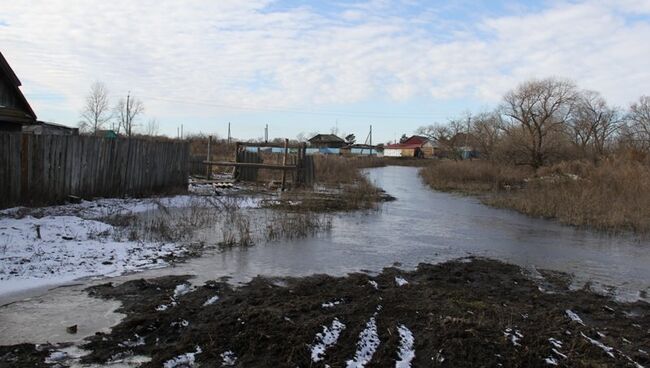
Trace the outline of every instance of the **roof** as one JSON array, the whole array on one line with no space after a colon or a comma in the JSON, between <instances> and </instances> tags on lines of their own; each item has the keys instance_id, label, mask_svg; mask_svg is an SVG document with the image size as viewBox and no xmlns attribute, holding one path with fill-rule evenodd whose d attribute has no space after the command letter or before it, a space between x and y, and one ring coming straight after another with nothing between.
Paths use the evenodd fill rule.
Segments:
<instances>
[{"instance_id":1,"label":"roof","mask_svg":"<svg viewBox=\"0 0 650 368\"><path fill-rule=\"evenodd\" d=\"M313 137L309 139L309 142L315 143L316 142L331 142L344 143L345 141L341 138L337 136L334 134L318 134Z\"/></svg>"},{"instance_id":2,"label":"roof","mask_svg":"<svg viewBox=\"0 0 650 368\"><path fill-rule=\"evenodd\" d=\"M429 140L428 138L423 136L414 135L410 137L403 142L401 143L410 144L419 144L420 146L428 142Z\"/></svg>"},{"instance_id":3,"label":"roof","mask_svg":"<svg viewBox=\"0 0 650 368\"><path fill-rule=\"evenodd\" d=\"M422 144L416 143L399 143L395 144L392 144L384 146L384 149L414 149L421 148Z\"/></svg>"},{"instance_id":4,"label":"roof","mask_svg":"<svg viewBox=\"0 0 650 368\"><path fill-rule=\"evenodd\" d=\"M1 52L0 53L0 71L2 75L6 77L14 88L17 97L22 103L27 111L24 111L27 113L35 120L37 117L27 100L23 94L19 87L22 85L20 81Z\"/></svg>"}]
</instances>

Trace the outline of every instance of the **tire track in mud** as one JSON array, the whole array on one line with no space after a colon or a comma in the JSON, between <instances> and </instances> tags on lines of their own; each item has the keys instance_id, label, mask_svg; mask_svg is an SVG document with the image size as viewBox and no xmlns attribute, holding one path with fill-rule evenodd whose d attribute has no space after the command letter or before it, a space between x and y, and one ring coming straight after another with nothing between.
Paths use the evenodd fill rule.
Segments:
<instances>
[{"instance_id":1,"label":"tire track in mud","mask_svg":"<svg viewBox=\"0 0 650 368\"><path fill-rule=\"evenodd\" d=\"M89 290L96 297L121 299L126 318L109 333L92 336L84 348L92 352L81 360L90 363L104 363L131 356L152 357L143 367L159 367L169 362L193 362L196 366L281 367L446 367L501 366L505 367L592 366L596 365L625 367L650 366L647 348L650 344L650 306L645 303L619 303L584 290L570 291L558 283L552 293L541 292L535 280L523 274L520 268L494 261L478 259L470 262L458 261L437 265L421 265L412 273L389 267L379 275L355 274L342 278L319 275L304 278L272 279L257 278L237 289L223 282L210 282L193 290L184 289L188 277L172 277L131 281L121 285L100 285ZM9 347L0 349L0 363L7 357ZM176 303L163 310L155 310L161 304L170 304L171 297Z\"/></svg>"}]
</instances>

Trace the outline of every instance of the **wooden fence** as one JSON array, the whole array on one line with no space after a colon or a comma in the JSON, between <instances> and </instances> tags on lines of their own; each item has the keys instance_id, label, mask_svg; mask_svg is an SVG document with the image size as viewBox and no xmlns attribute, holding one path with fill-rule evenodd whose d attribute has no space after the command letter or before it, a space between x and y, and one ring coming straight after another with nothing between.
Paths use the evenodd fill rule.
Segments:
<instances>
[{"instance_id":1,"label":"wooden fence","mask_svg":"<svg viewBox=\"0 0 650 368\"><path fill-rule=\"evenodd\" d=\"M184 142L166 142L138 139L115 139L87 136L26 135L2 133L0 137L0 207L6 207L18 204L35 204L59 202L71 195L87 198L131 195L136 196L176 187L182 187L187 184L189 155L189 145Z\"/></svg>"}]
</instances>

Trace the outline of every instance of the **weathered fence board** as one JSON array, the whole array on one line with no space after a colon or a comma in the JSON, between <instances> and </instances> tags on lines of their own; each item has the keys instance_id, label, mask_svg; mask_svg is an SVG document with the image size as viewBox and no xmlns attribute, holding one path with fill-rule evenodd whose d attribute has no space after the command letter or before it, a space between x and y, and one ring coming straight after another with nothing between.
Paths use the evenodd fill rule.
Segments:
<instances>
[{"instance_id":1,"label":"weathered fence board","mask_svg":"<svg viewBox=\"0 0 650 368\"><path fill-rule=\"evenodd\" d=\"M24 135L17 133L0 133L0 207L22 204L33 204L58 202L72 195L88 198L92 197L107 196L141 195L168 188L186 186L188 174L189 146L186 142L166 142L138 139L110 139L98 137L84 136Z\"/></svg>"}]
</instances>

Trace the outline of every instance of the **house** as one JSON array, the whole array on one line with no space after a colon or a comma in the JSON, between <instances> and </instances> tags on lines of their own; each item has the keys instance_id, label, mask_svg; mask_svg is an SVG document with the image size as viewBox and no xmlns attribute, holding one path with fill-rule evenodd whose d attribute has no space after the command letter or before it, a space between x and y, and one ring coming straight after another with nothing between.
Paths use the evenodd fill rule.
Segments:
<instances>
[{"instance_id":1,"label":"house","mask_svg":"<svg viewBox=\"0 0 650 368\"><path fill-rule=\"evenodd\" d=\"M431 140L426 137L414 135L398 143L386 145L384 148L384 157L410 157L427 158L434 157L438 148L437 143Z\"/></svg>"},{"instance_id":2,"label":"house","mask_svg":"<svg viewBox=\"0 0 650 368\"><path fill-rule=\"evenodd\" d=\"M316 148L332 148L339 149L346 146L346 141L334 134L317 134L309 140L310 146Z\"/></svg>"},{"instance_id":3,"label":"house","mask_svg":"<svg viewBox=\"0 0 650 368\"><path fill-rule=\"evenodd\" d=\"M21 83L16 75L0 51L0 131L11 131L20 132L23 126L36 123L36 115L27 101L20 89Z\"/></svg>"}]
</instances>

